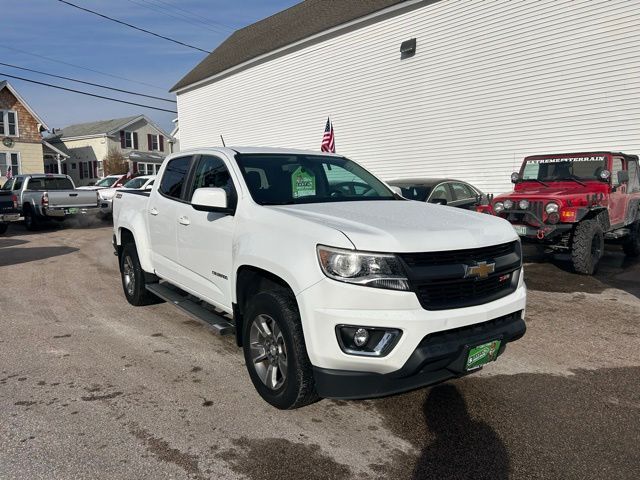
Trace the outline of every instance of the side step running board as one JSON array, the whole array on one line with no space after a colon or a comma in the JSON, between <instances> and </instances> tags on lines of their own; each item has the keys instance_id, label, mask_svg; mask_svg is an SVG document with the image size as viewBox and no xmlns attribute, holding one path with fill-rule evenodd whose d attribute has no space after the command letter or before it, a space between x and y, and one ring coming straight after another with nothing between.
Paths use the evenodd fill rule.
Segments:
<instances>
[{"instance_id":1,"label":"side step running board","mask_svg":"<svg viewBox=\"0 0 640 480\"><path fill-rule=\"evenodd\" d=\"M176 288L164 283L154 283L146 285L146 289L162 299L172 304L186 313L195 319L201 322L215 333L219 335L227 335L235 333L235 326L226 318L221 315L201 306L200 304L190 299L189 295Z\"/></svg>"}]
</instances>

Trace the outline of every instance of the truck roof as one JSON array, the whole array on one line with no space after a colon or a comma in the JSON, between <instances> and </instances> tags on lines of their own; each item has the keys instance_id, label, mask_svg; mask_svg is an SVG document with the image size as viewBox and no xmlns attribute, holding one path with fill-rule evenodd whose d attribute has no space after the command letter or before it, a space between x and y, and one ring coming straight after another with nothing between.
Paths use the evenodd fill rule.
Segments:
<instances>
[{"instance_id":1,"label":"truck roof","mask_svg":"<svg viewBox=\"0 0 640 480\"><path fill-rule=\"evenodd\" d=\"M206 147L181 150L177 155L188 153L209 152L224 152L232 156L236 153L245 154L280 154L303 155L322 155L342 157L342 155L310 150L286 148L266 147L244 147L230 146L228 147Z\"/></svg>"},{"instance_id":2,"label":"truck roof","mask_svg":"<svg viewBox=\"0 0 640 480\"><path fill-rule=\"evenodd\" d=\"M69 176L65 174L43 173L29 173L25 174L21 174L14 176L17 177L21 177L42 178L68 178Z\"/></svg>"}]
</instances>

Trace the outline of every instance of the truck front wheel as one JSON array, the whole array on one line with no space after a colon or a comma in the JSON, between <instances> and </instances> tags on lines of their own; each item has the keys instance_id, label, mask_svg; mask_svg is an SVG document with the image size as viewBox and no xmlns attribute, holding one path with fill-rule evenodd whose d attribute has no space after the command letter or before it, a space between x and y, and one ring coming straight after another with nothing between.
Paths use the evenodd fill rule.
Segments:
<instances>
[{"instance_id":1,"label":"truck front wheel","mask_svg":"<svg viewBox=\"0 0 640 480\"><path fill-rule=\"evenodd\" d=\"M123 289L127 301L132 305L137 306L141 306L158 303L158 298L146 289L145 274L141 267L138 256L135 244L131 243L127 243L123 248L120 258L120 267Z\"/></svg>"},{"instance_id":2,"label":"truck front wheel","mask_svg":"<svg viewBox=\"0 0 640 480\"><path fill-rule=\"evenodd\" d=\"M636 220L633 224L630 225L630 234L623 244L623 250L626 255L630 257L636 257L640 256L640 220Z\"/></svg>"},{"instance_id":3,"label":"truck front wheel","mask_svg":"<svg viewBox=\"0 0 640 480\"><path fill-rule=\"evenodd\" d=\"M259 293L249 299L243 325L243 347L246 365L254 386L263 399L279 409L294 409L310 404L317 400L311 364L307 354L300 318L295 299L284 288Z\"/></svg>"},{"instance_id":4,"label":"truck front wheel","mask_svg":"<svg viewBox=\"0 0 640 480\"><path fill-rule=\"evenodd\" d=\"M571 252L571 257L574 270L578 273L589 275L593 275L597 270L598 264L604 252L604 234L600 223L595 219L581 221L576 227L574 233Z\"/></svg>"}]
</instances>

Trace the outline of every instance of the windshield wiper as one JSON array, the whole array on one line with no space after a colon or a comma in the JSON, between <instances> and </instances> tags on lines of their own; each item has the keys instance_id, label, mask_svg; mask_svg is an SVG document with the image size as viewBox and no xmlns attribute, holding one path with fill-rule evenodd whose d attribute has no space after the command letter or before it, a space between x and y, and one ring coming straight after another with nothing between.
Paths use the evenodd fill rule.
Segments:
<instances>
[{"instance_id":1,"label":"windshield wiper","mask_svg":"<svg viewBox=\"0 0 640 480\"><path fill-rule=\"evenodd\" d=\"M564 177L562 178L555 179L552 181L563 181L568 180L573 181L581 185L582 186L586 186L586 184L579 180L575 178L571 177Z\"/></svg>"},{"instance_id":2,"label":"windshield wiper","mask_svg":"<svg viewBox=\"0 0 640 480\"><path fill-rule=\"evenodd\" d=\"M542 181L536 178L526 178L528 179L523 179L523 181L534 181L539 183L546 187L549 187L549 185Z\"/></svg>"}]
</instances>

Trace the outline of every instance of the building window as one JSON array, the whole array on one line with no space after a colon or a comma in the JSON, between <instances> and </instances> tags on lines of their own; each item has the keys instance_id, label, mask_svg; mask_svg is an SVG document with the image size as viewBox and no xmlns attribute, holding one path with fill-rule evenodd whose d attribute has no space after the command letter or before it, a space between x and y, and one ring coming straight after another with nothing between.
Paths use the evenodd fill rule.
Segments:
<instances>
[{"instance_id":1,"label":"building window","mask_svg":"<svg viewBox=\"0 0 640 480\"><path fill-rule=\"evenodd\" d=\"M133 148L134 143L133 138L133 132L127 131L125 131L125 148Z\"/></svg>"},{"instance_id":2,"label":"building window","mask_svg":"<svg viewBox=\"0 0 640 480\"><path fill-rule=\"evenodd\" d=\"M147 134L148 146L148 151L164 151L164 139L163 135L155 134Z\"/></svg>"},{"instance_id":3,"label":"building window","mask_svg":"<svg viewBox=\"0 0 640 480\"><path fill-rule=\"evenodd\" d=\"M122 149L138 149L138 136L136 132L121 130L120 133L120 143Z\"/></svg>"},{"instance_id":4,"label":"building window","mask_svg":"<svg viewBox=\"0 0 640 480\"><path fill-rule=\"evenodd\" d=\"M0 176L6 177L10 166L11 168L11 176L21 175L21 166L20 157L19 153L9 152L0 152Z\"/></svg>"},{"instance_id":5,"label":"building window","mask_svg":"<svg viewBox=\"0 0 640 480\"><path fill-rule=\"evenodd\" d=\"M18 136L17 112L10 110L2 110L0 113L0 135L7 136Z\"/></svg>"}]
</instances>

